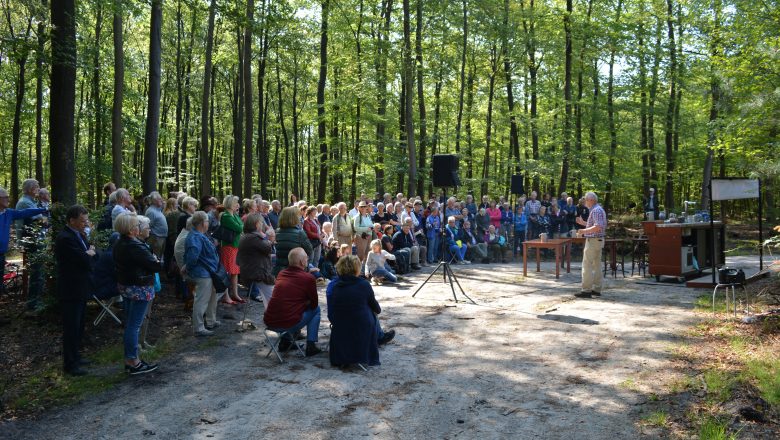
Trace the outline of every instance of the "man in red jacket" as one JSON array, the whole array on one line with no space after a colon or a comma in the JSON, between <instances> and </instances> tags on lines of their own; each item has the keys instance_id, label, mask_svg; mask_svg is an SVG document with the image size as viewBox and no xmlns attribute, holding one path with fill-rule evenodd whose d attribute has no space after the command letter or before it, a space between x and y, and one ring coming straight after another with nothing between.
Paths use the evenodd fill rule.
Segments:
<instances>
[{"instance_id":1,"label":"man in red jacket","mask_svg":"<svg viewBox=\"0 0 780 440\"><path fill-rule=\"evenodd\" d=\"M317 346L320 318L320 308L318 304L318 298L316 280L306 269L308 258L304 249L299 247L291 250L288 256L289 266L277 274L272 295L264 314L264 322L269 329L280 330L290 330L293 334L306 326L307 338L306 356L312 356L322 352ZM280 344L280 349L286 350L293 341L283 340Z\"/></svg>"}]
</instances>

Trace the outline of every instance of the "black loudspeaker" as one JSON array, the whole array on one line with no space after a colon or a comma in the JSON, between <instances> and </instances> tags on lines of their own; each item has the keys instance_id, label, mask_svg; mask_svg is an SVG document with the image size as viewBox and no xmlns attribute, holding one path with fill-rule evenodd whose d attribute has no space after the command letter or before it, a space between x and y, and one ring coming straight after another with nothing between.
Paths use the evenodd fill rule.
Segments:
<instances>
[{"instance_id":1,"label":"black loudspeaker","mask_svg":"<svg viewBox=\"0 0 780 440\"><path fill-rule=\"evenodd\" d=\"M458 173L459 164L457 155L445 154L433 155L432 172L433 170L433 187L456 187L460 186L460 181Z\"/></svg>"},{"instance_id":2,"label":"black loudspeaker","mask_svg":"<svg viewBox=\"0 0 780 440\"><path fill-rule=\"evenodd\" d=\"M524 194L523 179L523 175L513 175L511 178L511 193L516 195L520 195Z\"/></svg>"}]
</instances>

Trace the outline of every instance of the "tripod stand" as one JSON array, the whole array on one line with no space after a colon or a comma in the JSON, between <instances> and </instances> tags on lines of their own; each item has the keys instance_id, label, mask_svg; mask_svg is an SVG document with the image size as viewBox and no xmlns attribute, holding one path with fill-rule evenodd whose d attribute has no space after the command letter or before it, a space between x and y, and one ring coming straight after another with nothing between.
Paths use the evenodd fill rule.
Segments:
<instances>
[{"instance_id":1,"label":"tripod stand","mask_svg":"<svg viewBox=\"0 0 780 440\"><path fill-rule=\"evenodd\" d=\"M444 283L449 283L451 288L453 297L457 304L458 300L455 290L455 284L457 284L458 288L463 296L465 296L472 304L476 304L464 291L454 274L450 266L452 261L456 257L453 255L447 260L447 256L444 237L445 238L447 233L442 233L440 249L441 260L424 282L419 286L411 297L415 297L416 295L429 281L441 268L442 272Z\"/></svg>"}]
</instances>

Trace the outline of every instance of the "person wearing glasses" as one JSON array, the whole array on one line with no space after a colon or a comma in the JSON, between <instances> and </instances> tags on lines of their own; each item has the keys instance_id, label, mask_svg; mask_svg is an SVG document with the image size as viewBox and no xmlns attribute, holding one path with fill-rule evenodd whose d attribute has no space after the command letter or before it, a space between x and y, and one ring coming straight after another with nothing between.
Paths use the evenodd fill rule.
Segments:
<instances>
[{"instance_id":1,"label":"person wearing glasses","mask_svg":"<svg viewBox=\"0 0 780 440\"><path fill-rule=\"evenodd\" d=\"M131 375L140 375L156 370L159 365L146 362L138 358L138 342L140 330L148 307L155 295L155 274L162 271L161 263L151 250L142 240L142 222L139 215L128 212L119 215L113 224L120 237L115 245L113 253L117 276L118 288L125 301L126 323L124 339L125 370Z\"/></svg>"}]
</instances>

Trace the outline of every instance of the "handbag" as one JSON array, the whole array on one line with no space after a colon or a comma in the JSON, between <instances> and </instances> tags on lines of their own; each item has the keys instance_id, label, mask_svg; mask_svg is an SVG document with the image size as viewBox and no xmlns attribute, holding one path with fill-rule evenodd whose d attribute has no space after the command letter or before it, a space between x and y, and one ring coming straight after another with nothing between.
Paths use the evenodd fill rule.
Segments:
<instances>
[{"instance_id":1,"label":"handbag","mask_svg":"<svg viewBox=\"0 0 780 440\"><path fill-rule=\"evenodd\" d=\"M212 232L211 236L219 241L224 242L233 243L236 237L237 233L234 231L224 227L224 226L220 225Z\"/></svg>"},{"instance_id":2,"label":"handbag","mask_svg":"<svg viewBox=\"0 0 780 440\"><path fill-rule=\"evenodd\" d=\"M154 289L155 293L159 293L162 289L161 284L160 277L159 273L154 273Z\"/></svg>"},{"instance_id":3,"label":"handbag","mask_svg":"<svg viewBox=\"0 0 780 440\"><path fill-rule=\"evenodd\" d=\"M209 270L215 292L220 293L226 291L230 285L230 278L227 273L224 267L218 263L216 272Z\"/></svg>"}]
</instances>

